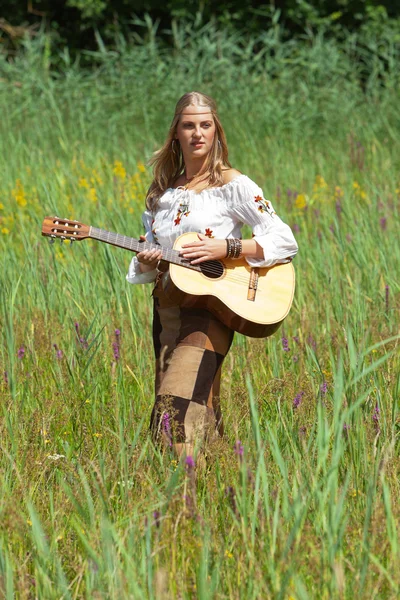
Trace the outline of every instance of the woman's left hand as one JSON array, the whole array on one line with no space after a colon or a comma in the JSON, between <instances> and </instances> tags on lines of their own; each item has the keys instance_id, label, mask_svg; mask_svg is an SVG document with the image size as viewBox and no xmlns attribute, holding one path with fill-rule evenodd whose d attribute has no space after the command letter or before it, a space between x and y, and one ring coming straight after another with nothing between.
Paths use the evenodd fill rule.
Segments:
<instances>
[{"instance_id":1,"label":"woman's left hand","mask_svg":"<svg viewBox=\"0 0 400 600\"><path fill-rule=\"evenodd\" d=\"M190 260L191 264L196 264L210 260L217 260L225 258L227 253L227 244L225 240L210 238L202 234L198 233L199 241L182 245L182 249L180 253L182 257Z\"/></svg>"}]
</instances>

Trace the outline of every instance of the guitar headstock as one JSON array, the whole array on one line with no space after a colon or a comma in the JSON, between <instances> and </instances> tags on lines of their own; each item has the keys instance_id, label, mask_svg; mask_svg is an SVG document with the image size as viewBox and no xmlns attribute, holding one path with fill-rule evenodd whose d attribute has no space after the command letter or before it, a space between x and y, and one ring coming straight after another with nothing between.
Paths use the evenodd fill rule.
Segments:
<instances>
[{"instance_id":1,"label":"guitar headstock","mask_svg":"<svg viewBox=\"0 0 400 600\"><path fill-rule=\"evenodd\" d=\"M42 225L42 235L49 237L53 240L57 238L61 239L61 241L68 240L68 239L72 241L81 240L89 237L90 231L90 226L84 224L78 221L63 219L56 217L49 217L44 218Z\"/></svg>"}]
</instances>

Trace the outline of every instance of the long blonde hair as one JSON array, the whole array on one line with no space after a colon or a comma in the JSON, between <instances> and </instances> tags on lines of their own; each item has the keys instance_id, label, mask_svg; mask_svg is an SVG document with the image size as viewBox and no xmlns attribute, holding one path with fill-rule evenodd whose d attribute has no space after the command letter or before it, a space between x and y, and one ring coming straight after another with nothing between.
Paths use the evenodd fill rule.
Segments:
<instances>
[{"instance_id":1,"label":"long blonde hair","mask_svg":"<svg viewBox=\"0 0 400 600\"><path fill-rule=\"evenodd\" d=\"M224 167L231 167L228 158L228 151L226 137L221 123L217 114L216 102L210 97L199 92L190 92L183 95L178 101L175 108L175 113L164 145L155 152L149 163L153 168L154 178L146 197L146 207L151 210L155 208L158 199L169 187L173 187L174 182L184 171L185 166L180 145L175 136L178 122L182 112L187 106L194 105L209 108L215 122L215 133L212 147L204 166L193 181L197 182L207 180L207 187L218 187L223 185L223 178L222 171Z\"/></svg>"}]
</instances>

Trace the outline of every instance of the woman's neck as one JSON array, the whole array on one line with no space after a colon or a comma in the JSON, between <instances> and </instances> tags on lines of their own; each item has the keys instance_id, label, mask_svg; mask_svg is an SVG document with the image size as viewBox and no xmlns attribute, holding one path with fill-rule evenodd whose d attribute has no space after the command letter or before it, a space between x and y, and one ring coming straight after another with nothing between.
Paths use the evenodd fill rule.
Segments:
<instances>
[{"instance_id":1,"label":"woman's neck","mask_svg":"<svg viewBox=\"0 0 400 600\"><path fill-rule=\"evenodd\" d=\"M206 156L196 160L191 160L185 161L185 171L184 171L187 182L193 179L201 172L205 165L207 160L207 156Z\"/></svg>"}]
</instances>

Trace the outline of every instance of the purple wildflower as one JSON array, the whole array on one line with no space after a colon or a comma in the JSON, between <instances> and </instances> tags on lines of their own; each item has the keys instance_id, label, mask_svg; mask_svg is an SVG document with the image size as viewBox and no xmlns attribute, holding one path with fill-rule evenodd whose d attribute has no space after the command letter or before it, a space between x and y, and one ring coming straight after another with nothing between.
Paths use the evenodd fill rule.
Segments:
<instances>
[{"instance_id":1,"label":"purple wildflower","mask_svg":"<svg viewBox=\"0 0 400 600\"><path fill-rule=\"evenodd\" d=\"M244 452L244 448L240 440L237 440L234 447L235 454L239 456L240 458L243 456Z\"/></svg>"},{"instance_id":2,"label":"purple wildflower","mask_svg":"<svg viewBox=\"0 0 400 600\"><path fill-rule=\"evenodd\" d=\"M292 191L289 187L287 190L287 194L288 198L291 198L292 194Z\"/></svg>"},{"instance_id":3,"label":"purple wildflower","mask_svg":"<svg viewBox=\"0 0 400 600\"><path fill-rule=\"evenodd\" d=\"M295 397L293 401L293 406L294 408L298 408L301 402L303 395L304 397L304 393L305 392L301 391Z\"/></svg>"},{"instance_id":4,"label":"purple wildflower","mask_svg":"<svg viewBox=\"0 0 400 600\"><path fill-rule=\"evenodd\" d=\"M9 382L8 379L8 372L6 371L4 371L4 381L7 386Z\"/></svg>"},{"instance_id":5,"label":"purple wildflower","mask_svg":"<svg viewBox=\"0 0 400 600\"><path fill-rule=\"evenodd\" d=\"M383 232L384 231L385 231L387 227L387 218L385 217L381 217L380 220L380 226Z\"/></svg>"},{"instance_id":6,"label":"purple wildflower","mask_svg":"<svg viewBox=\"0 0 400 600\"><path fill-rule=\"evenodd\" d=\"M325 381L321 384L320 389L321 396L324 396L327 392L327 382Z\"/></svg>"},{"instance_id":7,"label":"purple wildflower","mask_svg":"<svg viewBox=\"0 0 400 600\"><path fill-rule=\"evenodd\" d=\"M195 462L192 456L188 455L186 458L185 463L187 468L189 472L195 467Z\"/></svg>"},{"instance_id":8,"label":"purple wildflower","mask_svg":"<svg viewBox=\"0 0 400 600\"><path fill-rule=\"evenodd\" d=\"M120 355L119 346L117 342L113 342L112 346L113 348L113 353L114 359L117 363L120 358Z\"/></svg>"},{"instance_id":9,"label":"purple wildflower","mask_svg":"<svg viewBox=\"0 0 400 600\"><path fill-rule=\"evenodd\" d=\"M63 354L62 350L60 350L56 344L53 344L54 349L56 354L56 358L60 360L61 359L63 358Z\"/></svg>"},{"instance_id":10,"label":"purple wildflower","mask_svg":"<svg viewBox=\"0 0 400 600\"><path fill-rule=\"evenodd\" d=\"M300 436L304 436L306 432L306 428L305 426L301 426L299 429L299 432Z\"/></svg>"},{"instance_id":11,"label":"purple wildflower","mask_svg":"<svg viewBox=\"0 0 400 600\"><path fill-rule=\"evenodd\" d=\"M340 200L336 200L335 206L337 215L340 219L341 216L342 210L342 208Z\"/></svg>"},{"instance_id":12,"label":"purple wildflower","mask_svg":"<svg viewBox=\"0 0 400 600\"><path fill-rule=\"evenodd\" d=\"M18 359L22 360L24 358L25 354L25 349L23 345L18 349L17 357L18 355Z\"/></svg>"},{"instance_id":13,"label":"purple wildflower","mask_svg":"<svg viewBox=\"0 0 400 600\"><path fill-rule=\"evenodd\" d=\"M348 437L350 426L349 424L345 423L344 422L343 429L343 434L346 436L344 437Z\"/></svg>"},{"instance_id":14,"label":"purple wildflower","mask_svg":"<svg viewBox=\"0 0 400 600\"><path fill-rule=\"evenodd\" d=\"M156 509L153 513L154 524L158 529L160 526L160 517L161 515L159 511L157 510Z\"/></svg>"},{"instance_id":15,"label":"purple wildflower","mask_svg":"<svg viewBox=\"0 0 400 600\"><path fill-rule=\"evenodd\" d=\"M307 342L310 347L315 351L316 351L316 342L312 336L311 333L307 338Z\"/></svg>"},{"instance_id":16,"label":"purple wildflower","mask_svg":"<svg viewBox=\"0 0 400 600\"><path fill-rule=\"evenodd\" d=\"M331 232L331 233L335 233L335 229L333 224L334 223L330 224L329 229Z\"/></svg>"},{"instance_id":17,"label":"purple wildflower","mask_svg":"<svg viewBox=\"0 0 400 600\"><path fill-rule=\"evenodd\" d=\"M293 336L292 338L295 343L298 344L299 344L299 337L297 336Z\"/></svg>"},{"instance_id":18,"label":"purple wildflower","mask_svg":"<svg viewBox=\"0 0 400 600\"><path fill-rule=\"evenodd\" d=\"M120 333L121 333L119 329L115 329L114 333L115 335L115 342L112 343L114 359L117 363L118 362L120 358Z\"/></svg>"},{"instance_id":19,"label":"purple wildflower","mask_svg":"<svg viewBox=\"0 0 400 600\"><path fill-rule=\"evenodd\" d=\"M292 229L294 233L299 233L300 231L300 226L297 224L293 224Z\"/></svg>"},{"instance_id":20,"label":"purple wildflower","mask_svg":"<svg viewBox=\"0 0 400 600\"><path fill-rule=\"evenodd\" d=\"M282 343L283 351L285 352L289 352L290 350L288 342L288 340L284 335L282 338Z\"/></svg>"},{"instance_id":21,"label":"purple wildflower","mask_svg":"<svg viewBox=\"0 0 400 600\"><path fill-rule=\"evenodd\" d=\"M79 326L78 322L75 322L74 326L77 334L78 334L79 337Z\"/></svg>"},{"instance_id":22,"label":"purple wildflower","mask_svg":"<svg viewBox=\"0 0 400 600\"><path fill-rule=\"evenodd\" d=\"M297 363L299 360L299 356L296 354L295 356L294 354L292 359L294 363Z\"/></svg>"},{"instance_id":23,"label":"purple wildflower","mask_svg":"<svg viewBox=\"0 0 400 600\"><path fill-rule=\"evenodd\" d=\"M80 337L79 340L83 348L87 349L89 345L87 340L83 337Z\"/></svg>"}]
</instances>

